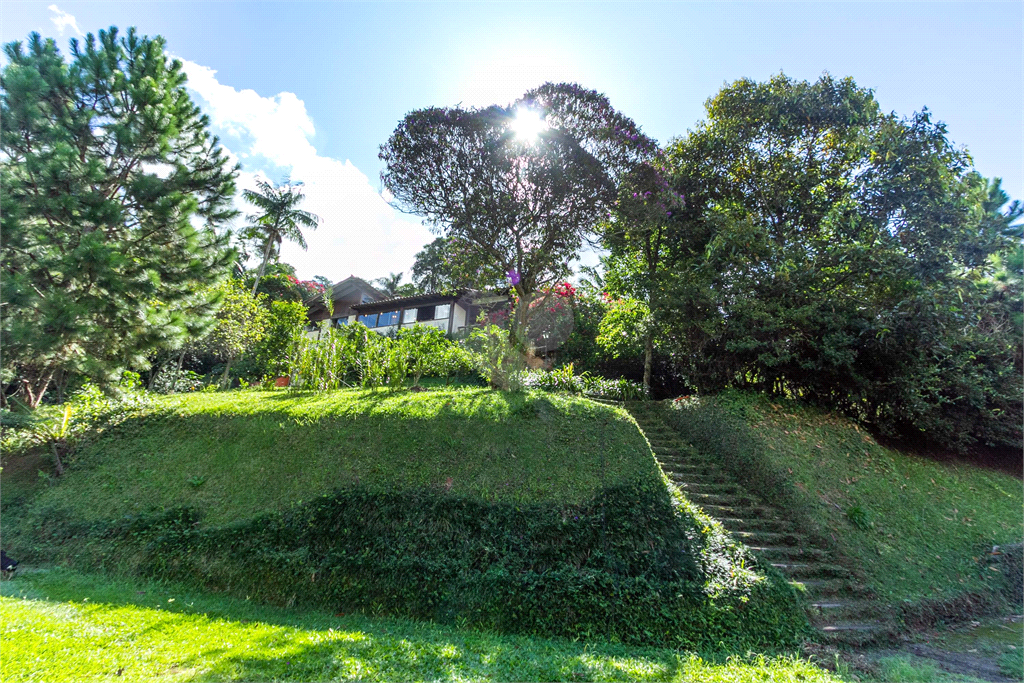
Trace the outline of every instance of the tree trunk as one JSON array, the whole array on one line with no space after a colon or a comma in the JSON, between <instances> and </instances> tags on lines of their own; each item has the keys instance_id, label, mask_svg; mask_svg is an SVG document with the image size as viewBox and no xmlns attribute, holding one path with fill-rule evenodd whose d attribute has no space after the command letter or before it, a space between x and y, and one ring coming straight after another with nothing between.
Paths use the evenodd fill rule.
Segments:
<instances>
[{"instance_id":1,"label":"tree trunk","mask_svg":"<svg viewBox=\"0 0 1024 683\"><path fill-rule=\"evenodd\" d=\"M255 297L258 286L265 271L265 267L268 261L270 252L273 244L273 242L268 236L266 246L264 250L262 261L255 280L252 295Z\"/></svg>"},{"instance_id":2,"label":"tree trunk","mask_svg":"<svg viewBox=\"0 0 1024 683\"><path fill-rule=\"evenodd\" d=\"M53 377L55 370L52 369L48 371L44 371L32 381L25 379L22 380L24 391L28 400L27 403L32 410L37 408Z\"/></svg>"},{"instance_id":3,"label":"tree trunk","mask_svg":"<svg viewBox=\"0 0 1024 683\"><path fill-rule=\"evenodd\" d=\"M55 471L57 477L61 477L64 472L64 467L60 453L60 447L56 441L51 444L52 451L54 458Z\"/></svg>"},{"instance_id":4,"label":"tree trunk","mask_svg":"<svg viewBox=\"0 0 1024 683\"><path fill-rule=\"evenodd\" d=\"M646 392L650 395L650 385L652 364L653 346L653 331L649 331L645 338L645 354L644 363L643 386Z\"/></svg>"},{"instance_id":5,"label":"tree trunk","mask_svg":"<svg viewBox=\"0 0 1024 683\"><path fill-rule=\"evenodd\" d=\"M183 349L179 357L174 378L174 382L171 387L171 393L176 393L175 387L177 382L180 377L181 370L186 352L183 346Z\"/></svg>"},{"instance_id":6,"label":"tree trunk","mask_svg":"<svg viewBox=\"0 0 1024 683\"><path fill-rule=\"evenodd\" d=\"M222 377L221 386L225 389L229 388L230 379L229 376L230 367L232 362L233 357L229 355L227 364L224 373Z\"/></svg>"}]
</instances>

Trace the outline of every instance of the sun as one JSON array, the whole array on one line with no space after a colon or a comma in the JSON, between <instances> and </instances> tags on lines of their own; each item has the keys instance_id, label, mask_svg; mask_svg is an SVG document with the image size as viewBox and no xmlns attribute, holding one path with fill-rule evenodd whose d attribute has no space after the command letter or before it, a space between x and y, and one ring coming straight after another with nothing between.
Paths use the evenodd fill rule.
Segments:
<instances>
[{"instance_id":1,"label":"sun","mask_svg":"<svg viewBox=\"0 0 1024 683\"><path fill-rule=\"evenodd\" d=\"M547 125L544 119L539 112L529 108L522 107L517 110L516 115L511 124L511 127L519 138L527 142L532 142L536 140L541 132L547 129Z\"/></svg>"}]
</instances>

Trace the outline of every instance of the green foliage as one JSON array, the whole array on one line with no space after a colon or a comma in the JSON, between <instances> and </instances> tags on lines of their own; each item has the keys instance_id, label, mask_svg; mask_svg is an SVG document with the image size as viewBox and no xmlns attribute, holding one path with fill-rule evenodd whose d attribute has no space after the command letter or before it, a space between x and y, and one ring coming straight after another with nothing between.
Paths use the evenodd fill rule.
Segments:
<instances>
[{"instance_id":1,"label":"green foliage","mask_svg":"<svg viewBox=\"0 0 1024 683\"><path fill-rule=\"evenodd\" d=\"M267 329L271 316L260 297L253 297L238 280L230 279L218 284L216 291L222 303L217 310L214 327L200 340L200 345L220 356L227 361L221 383L225 388L228 382L231 363L235 358L252 349L266 337ZM287 311L293 309L277 309Z\"/></svg>"},{"instance_id":2,"label":"green foliage","mask_svg":"<svg viewBox=\"0 0 1024 683\"><path fill-rule=\"evenodd\" d=\"M79 455L82 466L20 509L4 537L27 561L65 562L176 579L268 600L343 609L358 608L519 633L600 637L701 648L723 644L782 645L800 636L805 621L782 577L756 570L744 550L682 498L670 496L647 446L624 411L569 397L477 390L390 394L348 391L321 396L239 392L168 397L141 422L124 426Z\"/></svg>"},{"instance_id":3,"label":"green foliage","mask_svg":"<svg viewBox=\"0 0 1024 683\"><path fill-rule=\"evenodd\" d=\"M257 178L257 190L243 190L243 198L257 210L246 218L250 224L240 233L240 240L247 253L247 246L253 246L261 253L261 262L253 283L252 295L255 296L268 263L279 256L281 243L286 239L306 249L306 244L301 228L316 229L320 221L319 217L307 211L297 208L304 197L301 189L302 183L285 182L281 185Z\"/></svg>"},{"instance_id":4,"label":"green foliage","mask_svg":"<svg viewBox=\"0 0 1024 683\"><path fill-rule=\"evenodd\" d=\"M295 301L270 301L264 336L251 347L252 370L246 374L251 377L261 377L267 374L277 376L288 374L292 358L296 352L307 323L307 309L302 303Z\"/></svg>"},{"instance_id":5,"label":"green foliage","mask_svg":"<svg viewBox=\"0 0 1024 683\"><path fill-rule=\"evenodd\" d=\"M644 302L634 299L620 299L612 299L608 304L604 315L600 320L596 342L601 350L614 358L625 356L638 356L644 353L644 342L647 336L651 332L653 323L649 307Z\"/></svg>"},{"instance_id":6,"label":"green foliage","mask_svg":"<svg viewBox=\"0 0 1024 683\"><path fill-rule=\"evenodd\" d=\"M509 332L496 325L492 324L474 328L466 342L478 370L492 388L515 391L522 389L522 372L525 368L525 359L520 347L511 341Z\"/></svg>"},{"instance_id":7,"label":"green foliage","mask_svg":"<svg viewBox=\"0 0 1024 683\"><path fill-rule=\"evenodd\" d=\"M675 187L687 196L664 294L653 301L654 315L673 342L673 354L690 385L707 392L734 385L795 397L843 412L889 433L929 439L961 450L975 442L1021 444L1021 387L1020 340L1012 335L1006 313L980 283L992 269L991 257L1021 246L1006 231L1008 217L991 204L1001 200L970 167L970 157L947 140L946 129L926 111L905 119L881 113L870 91L827 75L810 84L779 75L763 83L740 79L707 102L708 119L668 148Z\"/></svg>"},{"instance_id":8,"label":"green foliage","mask_svg":"<svg viewBox=\"0 0 1024 683\"><path fill-rule=\"evenodd\" d=\"M656 151L656 143L641 132L634 122L613 109L605 96L574 84L545 84L526 93L515 105L473 109L432 107L407 113L379 154L385 166L380 178L404 209L421 216L447 239L456 239L460 257L470 265L487 264L488 273L504 274L521 301L528 304L542 288L562 278L595 224L604 217L614 200L616 179ZM530 140L514 136L515 119L531 112L544 118L549 128ZM518 314L512 321L513 328L522 328L523 319ZM442 253L425 254L431 261L444 260Z\"/></svg>"},{"instance_id":9,"label":"green foliage","mask_svg":"<svg viewBox=\"0 0 1024 683\"><path fill-rule=\"evenodd\" d=\"M591 397L627 401L646 400L650 395L640 383L624 379L608 379L585 372L574 376L574 366L569 364L550 371L539 370L526 372L522 380L524 387L551 391L585 395Z\"/></svg>"},{"instance_id":10,"label":"green foliage","mask_svg":"<svg viewBox=\"0 0 1024 683\"><path fill-rule=\"evenodd\" d=\"M496 289L506 285L506 274L500 271L486 259L470 258L475 252L457 237L438 237L416 254L412 272L413 283L421 291L429 293L438 293L451 292L462 288L473 289Z\"/></svg>"},{"instance_id":11,"label":"green foliage","mask_svg":"<svg viewBox=\"0 0 1024 683\"><path fill-rule=\"evenodd\" d=\"M687 654L673 649L640 648L601 642L583 642L502 635L411 621L269 606L220 594L201 593L180 584L105 577L55 569L20 575L17 581L0 584L0 610L4 612L7 637L20 643L0 660L0 677L12 683L32 680L63 681L99 680L121 669L124 680L181 681L181 662L190 662L185 678L251 681L403 680L546 681L701 681L707 683L759 683L764 680L827 683L838 679L800 656L786 655ZM59 658L48 655L57 646L67 655Z\"/></svg>"},{"instance_id":12,"label":"green foliage","mask_svg":"<svg viewBox=\"0 0 1024 683\"><path fill-rule=\"evenodd\" d=\"M136 373L126 372L117 386L110 388L110 393L104 393L96 384L88 383L72 394L62 406L44 406L28 416L4 411L0 436L0 450L7 456L21 457L35 449L45 449L52 452L59 477L78 447L94 439L106 429L117 425L137 415L150 405L151 399L141 390ZM17 416L22 419L10 419Z\"/></svg>"},{"instance_id":13,"label":"green foliage","mask_svg":"<svg viewBox=\"0 0 1024 683\"><path fill-rule=\"evenodd\" d=\"M414 335L396 339L384 336L370 330L360 323L337 327L327 327L320 332L319 338L313 339L303 335L297 338L295 351L291 359L290 372L293 378L292 388L298 390L328 391L346 387L361 387L373 390L386 385L395 390L402 388L409 373L410 360L424 369L433 361L417 359L416 354L427 344L419 345L420 339Z\"/></svg>"},{"instance_id":14,"label":"green foliage","mask_svg":"<svg viewBox=\"0 0 1024 683\"><path fill-rule=\"evenodd\" d=\"M188 370L180 370L176 368L164 368L158 373L149 389L154 392L164 394L196 391L202 388L204 384L203 377L194 371Z\"/></svg>"},{"instance_id":15,"label":"green foliage","mask_svg":"<svg viewBox=\"0 0 1024 683\"><path fill-rule=\"evenodd\" d=\"M291 273L283 272L276 273L266 273L259 279L256 291L257 295L264 294L268 302L280 301L303 302L320 295L324 290L324 284L317 282L300 280ZM256 283L255 274L250 271L242 278L247 286ZM287 264L274 263L267 268L285 266L290 270L294 270Z\"/></svg>"},{"instance_id":16,"label":"green foliage","mask_svg":"<svg viewBox=\"0 0 1024 683\"><path fill-rule=\"evenodd\" d=\"M4 46L7 64L0 75L0 115L3 119L0 208L4 272L2 333L4 350L3 383L19 382L27 403L35 407L56 375L78 373L102 382L113 382L125 367L147 368L152 351L179 348L187 337L202 333L216 304L203 294L207 286L223 277L233 257L218 229L232 216L235 171L208 130L208 122L188 96L182 64L165 56L163 39L140 36L132 28L122 37L115 28L86 36L84 44L73 38L67 61L52 40L31 33L27 47L17 41Z\"/></svg>"},{"instance_id":17,"label":"green foliage","mask_svg":"<svg viewBox=\"0 0 1024 683\"><path fill-rule=\"evenodd\" d=\"M883 600L902 610L931 603L954 604L957 600L1001 602L1002 573L985 567L985 559L992 546L1018 542L1024 531L1020 513L1024 500L1019 479L971 464L939 462L882 447L855 424L785 400L776 401L735 391L718 396L674 401L676 408L666 407L663 417L702 453L723 463L743 484L774 504L863 573L864 582Z\"/></svg>"},{"instance_id":18,"label":"green foliage","mask_svg":"<svg viewBox=\"0 0 1024 683\"><path fill-rule=\"evenodd\" d=\"M420 380L424 374L432 374L436 376L447 376L448 370L446 363L451 350L456 346L448 340L443 331L435 327L416 324L412 326L400 329L396 336L398 342L408 355L408 360L413 378L413 386L419 386Z\"/></svg>"},{"instance_id":19,"label":"green foliage","mask_svg":"<svg viewBox=\"0 0 1024 683\"><path fill-rule=\"evenodd\" d=\"M606 356L596 340L599 334L599 325L606 311L606 303L599 293L578 290L571 301L573 320L572 331L558 350L557 361L559 365L572 363L580 371L595 371L601 365Z\"/></svg>"}]
</instances>

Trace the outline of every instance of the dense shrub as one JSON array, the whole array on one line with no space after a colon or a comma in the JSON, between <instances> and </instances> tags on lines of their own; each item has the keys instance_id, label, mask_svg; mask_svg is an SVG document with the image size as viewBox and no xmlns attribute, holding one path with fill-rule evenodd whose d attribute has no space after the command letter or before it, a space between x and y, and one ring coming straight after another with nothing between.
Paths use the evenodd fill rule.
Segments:
<instances>
[{"instance_id":1,"label":"dense shrub","mask_svg":"<svg viewBox=\"0 0 1024 683\"><path fill-rule=\"evenodd\" d=\"M175 367L161 369L153 379L149 390L160 394L181 393L200 390L204 384L203 377L194 371L188 370L179 370Z\"/></svg>"},{"instance_id":2,"label":"dense shrub","mask_svg":"<svg viewBox=\"0 0 1024 683\"><path fill-rule=\"evenodd\" d=\"M183 509L89 525L65 520L33 529L39 558L136 572L244 594L256 599L342 610L358 609L517 633L572 637L599 637L627 642L704 649L722 644L751 647L793 644L806 625L792 592L779 575L753 572L751 558L708 520L696 519L681 498L673 501L662 486L654 489L637 484L606 489L584 504L514 506L453 497L432 489L389 494L354 487L295 506L289 510L218 528L204 528L195 513Z\"/></svg>"},{"instance_id":3,"label":"dense shrub","mask_svg":"<svg viewBox=\"0 0 1024 683\"><path fill-rule=\"evenodd\" d=\"M551 371L537 370L524 373L522 383L525 388L534 388L550 391L559 391L597 398L620 400L642 400L649 397L640 383L624 379L608 379L585 372L579 375L574 375L574 364L569 364Z\"/></svg>"},{"instance_id":4,"label":"dense shrub","mask_svg":"<svg viewBox=\"0 0 1024 683\"><path fill-rule=\"evenodd\" d=\"M49 447L54 441L59 441L68 449L63 455L69 455L74 446L97 434L104 428L118 424L137 414L150 403L150 399L141 387L138 373L127 371L116 385L110 386L107 394L93 383L88 382L80 389L73 393L62 406L44 406L29 414L20 414L3 411L3 417L0 421L0 450L6 455L21 453L37 447Z\"/></svg>"},{"instance_id":5,"label":"dense shrub","mask_svg":"<svg viewBox=\"0 0 1024 683\"><path fill-rule=\"evenodd\" d=\"M294 388L321 391L350 387L376 388L386 386L395 389L403 387L410 372L416 384L423 375L448 379L471 373L471 361L466 351L436 328L417 325L400 330L395 337L381 335L370 330L360 323L324 329L317 340L302 336L295 339L289 366Z\"/></svg>"}]
</instances>

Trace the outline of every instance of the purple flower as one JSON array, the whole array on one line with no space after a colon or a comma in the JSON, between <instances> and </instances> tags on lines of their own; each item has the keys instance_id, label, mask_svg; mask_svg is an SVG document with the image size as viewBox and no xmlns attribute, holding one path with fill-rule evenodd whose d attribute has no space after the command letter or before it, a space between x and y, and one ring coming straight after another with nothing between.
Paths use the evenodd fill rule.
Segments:
<instances>
[{"instance_id":1,"label":"purple flower","mask_svg":"<svg viewBox=\"0 0 1024 683\"><path fill-rule=\"evenodd\" d=\"M513 287L514 286L520 283L521 277L519 273L514 269L507 271L507 275L510 283Z\"/></svg>"}]
</instances>

